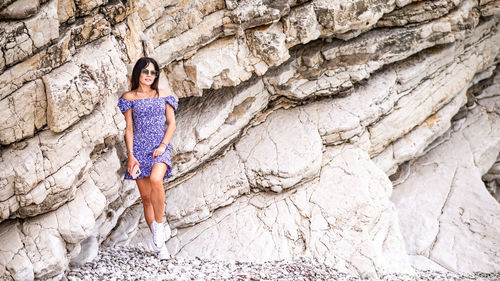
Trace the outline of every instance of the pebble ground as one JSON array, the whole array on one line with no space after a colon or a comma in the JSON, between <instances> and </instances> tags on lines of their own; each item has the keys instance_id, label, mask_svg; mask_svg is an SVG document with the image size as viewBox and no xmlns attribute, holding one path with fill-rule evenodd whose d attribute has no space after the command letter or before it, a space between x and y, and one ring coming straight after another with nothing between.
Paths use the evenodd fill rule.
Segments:
<instances>
[{"instance_id":1,"label":"pebble ground","mask_svg":"<svg viewBox=\"0 0 500 281\"><path fill-rule=\"evenodd\" d=\"M159 261L153 253L134 248L114 247L116 248L102 248L97 258L81 267L71 268L64 279L69 281L90 280L104 280L108 281L129 280L160 280L164 281L201 280L322 280L338 280L343 281L370 280L337 271L311 259L302 257L291 260L277 261L260 263L219 261L196 258L181 258L175 257L166 261ZM438 281L451 280L456 281L461 280L500 281L500 272L494 273L459 273L428 271L416 271L416 275L400 274L392 274L381 277L382 281L402 281L419 280Z\"/></svg>"}]
</instances>

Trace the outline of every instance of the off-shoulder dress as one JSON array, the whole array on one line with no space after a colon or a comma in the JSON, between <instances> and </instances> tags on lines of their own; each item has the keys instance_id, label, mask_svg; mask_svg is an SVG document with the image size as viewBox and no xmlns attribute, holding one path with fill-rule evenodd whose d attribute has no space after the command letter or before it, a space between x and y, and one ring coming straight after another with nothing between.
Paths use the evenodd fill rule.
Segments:
<instances>
[{"instance_id":1,"label":"off-shoulder dress","mask_svg":"<svg viewBox=\"0 0 500 281\"><path fill-rule=\"evenodd\" d=\"M177 110L178 102L174 96L168 96L166 97L159 97L142 99L130 100L119 98L118 102L118 106L122 113L132 108L133 124L134 129L133 136L133 147L134 155L142 167L141 172L138 178L150 177L151 173L151 169L155 163L163 162L168 165L164 180L172 176L172 164L170 159L171 149L170 142L161 156L153 158L152 156L155 149L159 147L164 137L167 128L165 110L166 104L172 106L174 110ZM125 174L125 179L133 179L127 170Z\"/></svg>"}]
</instances>

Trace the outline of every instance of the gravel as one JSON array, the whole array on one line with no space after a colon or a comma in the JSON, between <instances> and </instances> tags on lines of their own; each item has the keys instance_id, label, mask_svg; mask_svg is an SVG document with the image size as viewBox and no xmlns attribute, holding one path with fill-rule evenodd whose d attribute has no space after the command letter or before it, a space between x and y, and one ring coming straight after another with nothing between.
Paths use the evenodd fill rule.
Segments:
<instances>
[{"instance_id":1,"label":"gravel","mask_svg":"<svg viewBox=\"0 0 500 281\"><path fill-rule=\"evenodd\" d=\"M83 280L104 280L108 281L121 280L339 280L343 281L366 280L351 274L339 272L312 259L301 257L289 260L267 262L261 263L231 261L222 261L202 259L196 257L190 258L175 257L166 261L159 261L154 253L135 248L115 247L113 248L101 248L99 254L94 261L88 263L81 267L71 268L65 279L70 281ZM451 280L500 280L500 272L494 273L458 273L416 270L416 275L400 274L392 274L383 276L381 280L391 281L426 280L432 281Z\"/></svg>"}]
</instances>

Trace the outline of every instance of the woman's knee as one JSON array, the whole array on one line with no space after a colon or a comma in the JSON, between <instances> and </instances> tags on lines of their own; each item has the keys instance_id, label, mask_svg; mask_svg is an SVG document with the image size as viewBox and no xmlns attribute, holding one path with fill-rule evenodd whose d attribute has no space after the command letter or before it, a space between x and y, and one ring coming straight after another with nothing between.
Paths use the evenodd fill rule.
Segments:
<instances>
[{"instance_id":1,"label":"woman's knee","mask_svg":"<svg viewBox=\"0 0 500 281\"><path fill-rule=\"evenodd\" d=\"M141 198L143 205L147 206L152 204L151 197L150 195L141 195Z\"/></svg>"},{"instance_id":2,"label":"woman's knee","mask_svg":"<svg viewBox=\"0 0 500 281\"><path fill-rule=\"evenodd\" d=\"M155 175L151 175L150 179L152 188L155 189L162 188L163 190L163 177Z\"/></svg>"}]
</instances>

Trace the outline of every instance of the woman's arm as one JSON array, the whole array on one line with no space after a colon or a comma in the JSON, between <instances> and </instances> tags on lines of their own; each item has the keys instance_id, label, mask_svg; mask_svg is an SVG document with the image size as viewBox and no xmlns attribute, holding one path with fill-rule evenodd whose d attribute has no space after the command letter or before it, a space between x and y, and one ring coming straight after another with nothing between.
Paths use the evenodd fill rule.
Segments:
<instances>
[{"instance_id":1,"label":"woman's arm","mask_svg":"<svg viewBox=\"0 0 500 281\"><path fill-rule=\"evenodd\" d=\"M142 168L141 164L138 162L134 155L133 148L133 135L134 129L133 125L132 108L129 109L123 113L126 121L125 136L124 135L127 152L128 161L127 162L127 170L131 175L132 173L133 167L137 164L138 166ZM126 99L128 92L121 97Z\"/></svg>"},{"instance_id":2,"label":"woman's arm","mask_svg":"<svg viewBox=\"0 0 500 281\"><path fill-rule=\"evenodd\" d=\"M168 126L164 137L162 143L168 144L171 140L173 136L176 129L176 125L174 109L171 105L167 104L165 109L166 113L166 122Z\"/></svg>"},{"instance_id":3,"label":"woman's arm","mask_svg":"<svg viewBox=\"0 0 500 281\"><path fill-rule=\"evenodd\" d=\"M128 157L131 153L133 156L133 153L129 151L133 151L133 132L134 132L132 116L132 109L129 109L123 113L125 118L126 123L125 134L124 139L125 137L125 142L127 150L127 155Z\"/></svg>"},{"instance_id":4,"label":"woman's arm","mask_svg":"<svg viewBox=\"0 0 500 281\"><path fill-rule=\"evenodd\" d=\"M173 136L176 129L176 125L174 109L171 105L167 103L165 107L166 121L168 127L167 128L163 139L162 142L157 149L153 154L153 157L162 155L165 150L167 146L170 142ZM167 92L164 90L160 90L159 93L161 97L165 97Z\"/></svg>"}]
</instances>

